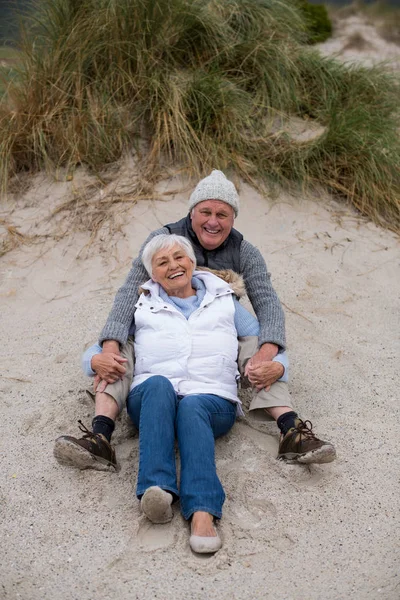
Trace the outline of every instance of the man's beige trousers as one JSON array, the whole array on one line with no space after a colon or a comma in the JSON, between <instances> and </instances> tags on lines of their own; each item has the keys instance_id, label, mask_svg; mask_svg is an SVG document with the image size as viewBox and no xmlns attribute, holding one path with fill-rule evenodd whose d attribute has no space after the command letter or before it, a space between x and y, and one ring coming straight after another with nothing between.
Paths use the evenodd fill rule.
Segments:
<instances>
[{"instance_id":1,"label":"man's beige trousers","mask_svg":"<svg viewBox=\"0 0 400 600\"><path fill-rule=\"evenodd\" d=\"M258 391L253 389L253 395L249 409L251 416L260 419L268 419L270 418L264 409L276 406L285 406L292 407L292 404L287 384L278 381L273 384L268 392L264 390ZM133 337L129 337L127 343L121 348L121 355L128 360L124 364L126 372L123 378L112 384L108 384L104 391L112 397L118 405L120 412L126 405L126 400L129 393L133 377L134 359L134 344ZM248 361L258 350L258 336L247 336L239 338L238 370L243 378L246 365Z\"/></svg>"}]
</instances>

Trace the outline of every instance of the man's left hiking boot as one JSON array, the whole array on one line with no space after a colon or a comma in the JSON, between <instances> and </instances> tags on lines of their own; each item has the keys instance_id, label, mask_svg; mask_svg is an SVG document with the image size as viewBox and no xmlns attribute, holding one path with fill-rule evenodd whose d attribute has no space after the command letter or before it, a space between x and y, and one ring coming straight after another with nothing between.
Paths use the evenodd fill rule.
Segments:
<instances>
[{"instance_id":1,"label":"man's left hiking boot","mask_svg":"<svg viewBox=\"0 0 400 600\"><path fill-rule=\"evenodd\" d=\"M81 469L87 469L89 468L102 471L114 471L118 470L115 453L113 448L103 434L96 434L87 429L81 421L77 421L80 423L79 428L83 432L83 436L79 439L69 436L62 436L56 439L54 450L54 456L60 464Z\"/></svg>"},{"instance_id":2,"label":"man's left hiking boot","mask_svg":"<svg viewBox=\"0 0 400 600\"><path fill-rule=\"evenodd\" d=\"M295 420L296 426L288 431L281 439L278 452L278 459L290 461L295 461L302 464L318 464L332 462L336 457L336 451L333 445L329 442L323 441L317 438L312 430L312 424L309 420L303 422L300 418Z\"/></svg>"}]
</instances>

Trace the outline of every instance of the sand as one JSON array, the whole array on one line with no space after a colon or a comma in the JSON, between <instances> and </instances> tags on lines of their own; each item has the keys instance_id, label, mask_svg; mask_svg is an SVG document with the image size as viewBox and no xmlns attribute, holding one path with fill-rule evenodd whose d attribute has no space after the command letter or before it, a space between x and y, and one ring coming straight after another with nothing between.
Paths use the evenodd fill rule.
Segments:
<instances>
[{"instance_id":1,"label":"sand","mask_svg":"<svg viewBox=\"0 0 400 600\"><path fill-rule=\"evenodd\" d=\"M159 200L144 200L132 206L115 205L112 236L106 223L93 244L87 231L74 232L66 216L48 221L49 212L69 198L88 176L78 172L73 181L51 180L42 175L32 178L30 190L1 207L0 217L27 235L40 235L35 244L19 246L0 259L1 347L2 450L0 546L0 598L7 600L67 600L149 599L200 600L206 599L337 600L347 598L397 600L400 594L399 562L400 506L398 442L400 438L397 364L399 356L399 240L394 234L375 226L327 196L307 199L280 193L274 199L262 197L247 185L240 185L241 211L235 226L262 251L286 313L289 354L291 359L290 390L300 414L312 421L319 436L334 442L339 456L333 464L306 467L281 463L275 459L278 437L275 424L256 424L245 418L236 423L231 433L216 443L217 468L227 495L220 531L225 545L214 557L196 557L188 546L189 529L175 505L171 524L152 526L141 514L134 493L138 464L138 436L124 414L118 423L114 439L121 470L114 474L62 468L51 455L55 438L62 433L78 434L78 418L90 425L94 408L84 391L88 381L80 371L80 357L85 347L95 340L107 316L115 294L148 232L185 214L188 192L165 194L184 186L176 175L158 185ZM132 175L132 165L126 164L119 181L127 186ZM71 233L59 239L53 237L70 227Z\"/></svg>"},{"instance_id":2,"label":"sand","mask_svg":"<svg viewBox=\"0 0 400 600\"><path fill-rule=\"evenodd\" d=\"M379 33L379 27L382 22L377 22L378 27L369 19L365 16L356 14L345 19L339 19L335 26L334 35L318 46L321 53L327 56L332 56L344 62L361 64L368 67L372 67L384 62L387 69L399 71L400 67L400 52L399 45L393 42L383 39Z\"/></svg>"}]
</instances>

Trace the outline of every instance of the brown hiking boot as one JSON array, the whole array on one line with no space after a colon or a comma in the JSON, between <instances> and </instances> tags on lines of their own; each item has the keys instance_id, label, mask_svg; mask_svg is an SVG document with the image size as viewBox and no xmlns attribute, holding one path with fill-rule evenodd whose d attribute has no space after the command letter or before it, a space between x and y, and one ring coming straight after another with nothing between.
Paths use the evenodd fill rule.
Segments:
<instances>
[{"instance_id":1,"label":"brown hiking boot","mask_svg":"<svg viewBox=\"0 0 400 600\"><path fill-rule=\"evenodd\" d=\"M288 431L285 435L281 437L278 453L278 459L295 461L302 464L323 463L332 462L336 457L336 452L334 447L331 443L320 440L316 437L312 430L312 423L309 421L303 421L300 419L295 419L296 426Z\"/></svg>"},{"instance_id":2,"label":"brown hiking boot","mask_svg":"<svg viewBox=\"0 0 400 600\"><path fill-rule=\"evenodd\" d=\"M81 469L86 469L90 468L103 471L116 471L118 468L114 449L105 437L101 434L95 434L86 428L81 421L78 421L80 430L85 434L79 439L69 436L62 436L56 439L54 450L54 455L58 462L63 465L75 467Z\"/></svg>"}]
</instances>

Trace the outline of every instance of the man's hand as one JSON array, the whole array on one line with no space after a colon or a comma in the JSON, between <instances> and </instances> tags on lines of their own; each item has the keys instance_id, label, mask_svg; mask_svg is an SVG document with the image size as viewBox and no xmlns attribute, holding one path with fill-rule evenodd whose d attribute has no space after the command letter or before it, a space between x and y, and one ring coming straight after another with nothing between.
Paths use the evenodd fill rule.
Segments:
<instances>
[{"instance_id":1,"label":"man's hand","mask_svg":"<svg viewBox=\"0 0 400 600\"><path fill-rule=\"evenodd\" d=\"M259 390L264 388L268 391L271 385L283 375L284 371L284 367L280 363L271 361L278 353L278 345L270 343L264 343L254 356L247 362L245 369L245 375L254 386Z\"/></svg>"},{"instance_id":2,"label":"man's hand","mask_svg":"<svg viewBox=\"0 0 400 600\"><path fill-rule=\"evenodd\" d=\"M115 340L107 340L103 342L102 349L102 354L96 355L92 359L91 363L92 370L96 371L96 374L93 385L94 392L103 392L109 383L113 383L123 376L125 369L123 366L123 372L119 374L115 369L115 363L110 363L108 358L106 362L107 365L111 364L112 369L110 373L108 369L106 374L113 376L118 375L115 380L110 380L107 376L103 378L94 365L97 363L97 358L94 362L95 357L109 355L120 365L127 361L120 356L119 343Z\"/></svg>"},{"instance_id":3,"label":"man's hand","mask_svg":"<svg viewBox=\"0 0 400 600\"><path fill-rule=\"evenodd\" d=\"M254 366L259 363L263 363L268 361L272 361L272 360L278 353L279 348L276 344L268 343L264 343L259 349L256 353L248 362L246 368L251 365Z\"/></svg>"},{"instance_id":4,"label":"man's hand","mask_svg":"<svg viewBox=\"0 0 400 600\"><path fill-rule=\"evenodd\" d=\"M122 378L126 371L125 367L122 364L128 361L119 354L103 351L102 353L94 355L91 361L91 369L96 372L96 376L108 383L115 383L118 379Z\"/></svg>"},{"instance_id":5,"label":"man's hand","mask_svg":"<svg viewBox=\"0 0 400 600\"><path fill-rule=\"evenodd\" d=\"M273 383L274 383L283 376L285 369L281 363L272 361L267 361L263 363L259 363L254 366L250 365L251 366L246 365L246 375L253 386L258 390L264 389L268 391Z\"/></svg>"},{"instance_id":6,"label":"man's hand","mask_svg":"<svg viewBox=\"0 0 400 600\"><path fill-rule=\"evenodd\" d=\"M115 340L105 340L102 345L102 352L105 353L109 353L120 354L119 343Z\"/></svg>"}]
</instances>

